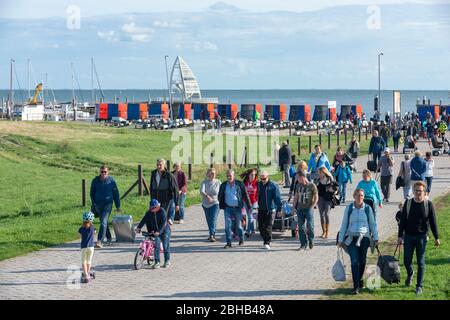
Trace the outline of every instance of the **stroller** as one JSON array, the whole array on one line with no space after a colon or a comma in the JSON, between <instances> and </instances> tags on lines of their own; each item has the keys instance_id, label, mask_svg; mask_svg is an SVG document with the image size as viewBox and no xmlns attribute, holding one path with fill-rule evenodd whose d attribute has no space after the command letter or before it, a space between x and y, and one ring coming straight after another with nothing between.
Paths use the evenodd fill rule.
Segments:
<instances>
[{"instance_id":1,"label":"stroller","mask_svg":"<svg viewBox=\"0 0 450 320\"><path fill-rule=\"evenodd\" d=\"M408 135L404 140L403 154L410 153L408 152L413 152L416 150L417 150L416 140L412 135Z\"/></svg>"},{"instance_id":2,"label":"stroller","mask_svg":"<svg viewBox=\"0 0 450 320\"><path fill-rule=\"evenodd\" d=\"M446 142L439 142L437 136L435 135L431 138L432 148L432 155L435 156L439 156L439 155L444 153L444 143Z\"/></svg>"}]
</instances>

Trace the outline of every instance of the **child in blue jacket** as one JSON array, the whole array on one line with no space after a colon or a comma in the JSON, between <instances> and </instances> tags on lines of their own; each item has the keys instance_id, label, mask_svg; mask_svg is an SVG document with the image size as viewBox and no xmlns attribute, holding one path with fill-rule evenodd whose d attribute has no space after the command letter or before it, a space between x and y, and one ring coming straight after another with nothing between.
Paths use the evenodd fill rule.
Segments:
<instances>
[{"instance_id":1,"label":"child in blue jacket","mask_svg":"<svg viewBox=\"0 0 450 320\"><path fill-rule=\"evenodd\" d=\"M334 175L339 185L340 202L345 204L346 192L347 184L348 182L352 183L352 171L349 165L344 161L342 161L340 165L339 165L334 173Z\"/></svg>"}]
</instances>

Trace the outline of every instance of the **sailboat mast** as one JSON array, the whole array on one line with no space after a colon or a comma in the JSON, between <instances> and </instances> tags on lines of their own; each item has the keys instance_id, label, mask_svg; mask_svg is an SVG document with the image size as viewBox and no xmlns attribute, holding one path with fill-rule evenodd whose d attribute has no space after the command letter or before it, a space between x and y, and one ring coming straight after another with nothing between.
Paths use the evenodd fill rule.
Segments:
<instances>
[{"instance_id":1,"label":"sailboat mast","mask_svg":"<svg viewBox=\"0 0 450 320\"><path fill-rule=\"evenodd\" d=\"M91 89L92 87L91 96L91 103L93 107L95 104L94 86L94 60L92 56L91 61Z\"/></svg>"},{"instance_id":2,"label":"sailboat mast","mask_svg":"<svg viewBox=\"0 0 450 320\"><path fill-rule=\"evenodd\" d=\"M31 62L29 58L27 59L28 61L28 98L30 101L31 97L31 89L30 74Z\"/></svg>"},{"instance_id":3,"label":"sailboat mast","mask_svg":"<svg viewBox=\"0 0 450 320\"><path fill-rule=\"evenodd\" d=\"M71 62L71 66L72 80L72 97L73 103L75 102L75 98L74 83L74 73L73 62Z\"/></svg>"}]
</instances>

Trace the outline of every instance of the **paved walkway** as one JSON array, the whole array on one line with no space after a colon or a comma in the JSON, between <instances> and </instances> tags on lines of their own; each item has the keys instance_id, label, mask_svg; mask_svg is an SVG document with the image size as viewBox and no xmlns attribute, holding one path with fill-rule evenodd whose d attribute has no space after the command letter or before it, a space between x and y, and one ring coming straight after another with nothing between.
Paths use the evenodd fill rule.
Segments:
<instances>
[{"instance_id":1,"label":"paved walkway","mask_svg":"<svg viewBox=\"0 0 450 320\"><path fill-rule=\"evenodd\" d=\"M139 244L115 244L95 251L94 262L97 278L91 285L72 283L72 279L78 279L72 268L78 268L80 259L79 241L64 244L19 257L0 262L0 299L219 299L320 299L324 291L336 286L330 271L336 256L335 238L341 222L345 206L340 206L331 212L331 237L327 240L317 239L315 249L301 252L296 250L299 246L298 240L290 237L290 233L283 234L276 233L271 252L263 250L259 235L254 236L241 247L236 246L224 251L223 212L220 212L218 222L218 242L212 244L206 241L207 235L207 227L203 211L200 206L193 206L187 209L185 224L173 226L171 244L172 266L168 269L151 270L147 266L137 272L133 268L134 256ZM379 231L382 240L394 234L397 228L394 216L397 210L398 203L402 198L402 191L392 191L391 202L384 206L379 215ZM431 199L450 188L450 156L444 155L435 158L434 178ZM348 187L348 201L356 185L361 179L360 169L354 176L354 183ZM315 216L316 236L321 234L319 215L316 209ZM367 155L358 160L358 169L366 167ZM402 154L393 154L396 161L395 174L397 174ZM425 142L419 142L422 152L429 149ZM135 218L141 217L142 213L134 213Z\"/></svg>"}]
</instances>

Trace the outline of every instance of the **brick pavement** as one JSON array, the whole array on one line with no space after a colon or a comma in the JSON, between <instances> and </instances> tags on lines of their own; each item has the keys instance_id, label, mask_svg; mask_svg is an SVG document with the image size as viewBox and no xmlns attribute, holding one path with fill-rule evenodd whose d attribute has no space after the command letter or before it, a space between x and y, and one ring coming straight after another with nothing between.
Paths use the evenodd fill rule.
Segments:
<instances>
[{"instance_id":1,"label":"brick pavement","mask_svg":"<svg viewBox=\"0 0 450 320\"><path fill-rule=\"evenodd\" d=\"M202 208L198 205L187 208L185 225L173 225L171 243L171 265L169 269L150 270L147 266L137 272L133 268L134 255L139 245L137 240L134 244L116 243L102 249L96 249L94 256L94 267L98 276L91 285L72 283L72 279L79 279L69 268L78 268L80 263L79 241L71 242L0 262L0 299L187 299L191 300L206 299L322 299L324 291L336 286L330 271L336 256L335 238L341 222L345 206L340 206L331 211L331 237L327 240L317 239L315 249L300 252L296 250L299 246L298 240L290 237L290 232L285 233L275 232L271 251L264 251L259 235L254 236L241 247L235 246L231 249L224 250L224 218L221 210L218 220L218 242L214 243L207 242L207 226ZM382 240L394 234L397 228L394 216L397 210L398 201L402 199L402 191L392 191L391 202L385 205L379 215L379 231ZM434 177L431 199L450 188L450 156L435 157ZM356 185L361 179L360 169L354 176L354 184L349 184L347 192L349 201ZM316 236L321 233L319 213L315 210L315 224ZM358 169L366 167L367 155L358 159ZM396 161L395 177L403 154L393 154ZM422 141L419 146L423 151L428 150L428 146ZM137 220L143 213L132 213ZM284 198L287 190L282 189Z\"/></svg>"}]
</instances>

